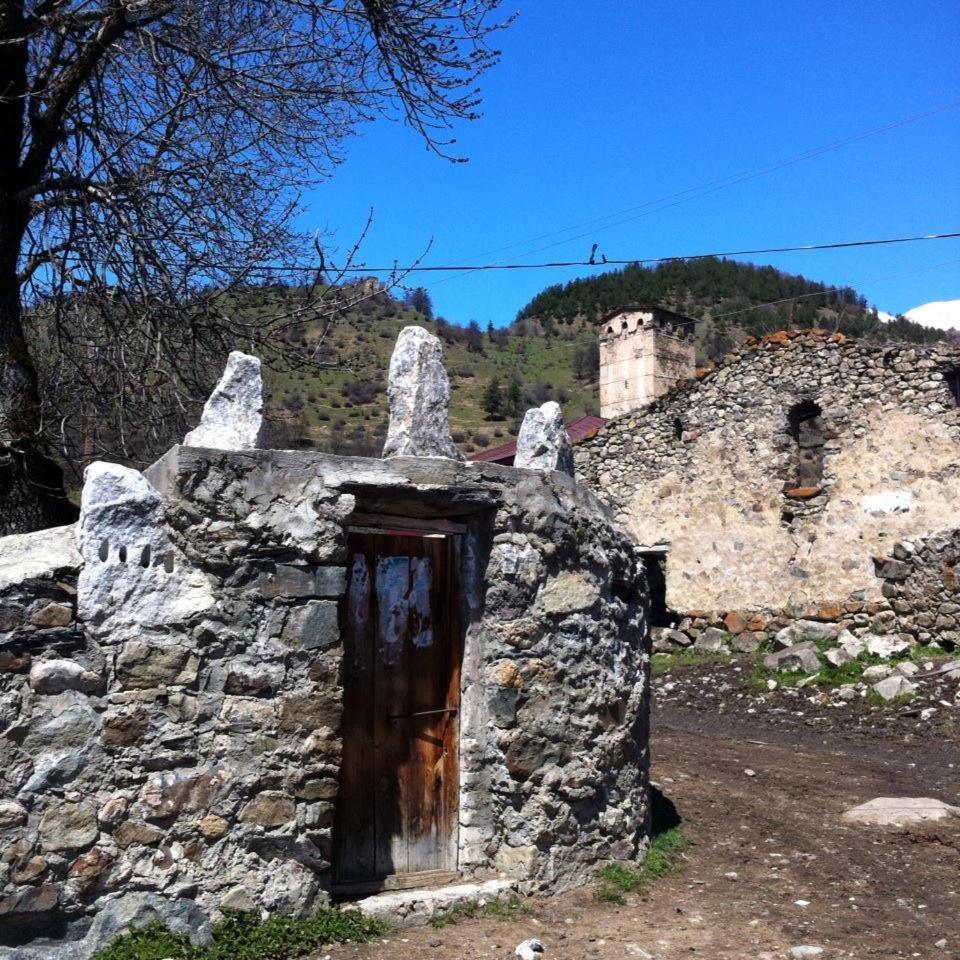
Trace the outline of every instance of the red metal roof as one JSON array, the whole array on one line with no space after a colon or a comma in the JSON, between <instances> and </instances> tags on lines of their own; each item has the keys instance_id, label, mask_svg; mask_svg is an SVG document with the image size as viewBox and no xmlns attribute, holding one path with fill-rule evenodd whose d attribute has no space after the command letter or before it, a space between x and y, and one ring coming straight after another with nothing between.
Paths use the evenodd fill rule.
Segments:
<instances>
[{"instance_id":1,"label":"red metal roof","mask_svg":"<svg viewBox=\"0 0 960 960\"><path fill-rule=\"evenodd\" d=\"M589 415L569 422L565 425L567 434L571 444L576 444L586 439L593 437L606 422L604 418ZM512 464L516 451L516 441L512 441L469 456L468 460Z\"/></svg>"}]
</instances>

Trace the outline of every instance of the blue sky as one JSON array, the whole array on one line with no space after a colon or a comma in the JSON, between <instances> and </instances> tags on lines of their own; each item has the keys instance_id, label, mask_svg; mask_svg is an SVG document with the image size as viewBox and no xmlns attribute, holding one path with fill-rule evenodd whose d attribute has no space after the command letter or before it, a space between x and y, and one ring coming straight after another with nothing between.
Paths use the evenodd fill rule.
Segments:
<instances>
[{"instance_id":1,"label":"blue sky","mask_svg":"<svg viewBox=\"0 0 960 960\"><path fill-rule=\"evenodd\" d=\"M333 231L328 243L343 250L357 235L371 206L376 217L362 256L369 265L413 260L433 241L425 263L586 259L594 241L611 260L960 230L960 108L948 110L762 176L656 211L651 201L777 161L960 100L960 4L946 0L794 2L747 0L713 4L695 0L519 0L519 19L500 39L503 62L483 79L483 118L457 130L457 148L470 162L454 165L426 151L414 133L401 124L380 120L362 129L334 178L306 195L303 227ZM880 309L898 312L928 301L960 298L960 239L901 246L752 258L824 282L853 285ZM591 272L580 269L421 276L412 280L429 288L437 311L455 322L507 323L530 297L547 285ZM577 225L636 207L618 224Z\"/></svg>"}]
</instances>

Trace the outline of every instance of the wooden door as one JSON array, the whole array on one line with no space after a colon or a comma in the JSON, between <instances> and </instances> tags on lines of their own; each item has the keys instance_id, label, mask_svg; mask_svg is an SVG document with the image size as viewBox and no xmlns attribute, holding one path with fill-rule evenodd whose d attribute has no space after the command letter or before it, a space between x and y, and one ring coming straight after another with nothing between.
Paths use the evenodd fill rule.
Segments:
<instances>
[{"instance_id":1,"label":"wooden door","mask_svg":"<svg viewBox=\"0 0 960 960\"><path fill-rule=\"evenodd\" d=\"M457 536L398 531L366 531L351 532L349 542L348 590L343 603L344 683L343 749L335 826L334 879L339 885L456 868L458 805L458 729L460 646L457 612Z\"/></svg>"}]
</instances>

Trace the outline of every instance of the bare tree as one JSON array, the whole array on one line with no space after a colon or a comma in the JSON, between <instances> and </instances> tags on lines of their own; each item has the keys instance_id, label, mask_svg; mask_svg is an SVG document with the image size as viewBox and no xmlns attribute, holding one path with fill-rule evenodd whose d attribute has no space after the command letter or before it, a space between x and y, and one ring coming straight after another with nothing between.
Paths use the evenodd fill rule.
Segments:
<instances>
[{"instance_id":1,"label":"bare tree","mask_svg":"<svg viewBox=\"0 0 960 960\"><path fill-rule=\"evenodd\" d=\"M209 383L211 359L237 343L275 343L281 327L335 314L345 303L326 262L300 283L304 299L293 315L257 321L230 314L228 294L250 283L262 269L303 253L302 241L290 228L300 188L331 175L359 124L381 114L403 117L436 153L455 160L450 132L456 122L477 117L477 80L500 56L490 45L498 0L0 0L0 533L44 525L66 516L54 468L41 452L51 437L93 453L107 434L124 454L132 435L158 434L200 397ZM143 423L144 398L153 402L154 422ZM51 383L73 385L52 396Z\"/></svg>"}]
</instances>

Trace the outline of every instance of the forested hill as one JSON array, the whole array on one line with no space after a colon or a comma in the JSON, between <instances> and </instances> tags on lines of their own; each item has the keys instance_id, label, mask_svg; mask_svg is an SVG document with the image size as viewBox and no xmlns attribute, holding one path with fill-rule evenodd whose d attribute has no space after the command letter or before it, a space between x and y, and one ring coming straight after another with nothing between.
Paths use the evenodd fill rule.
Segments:
<instances>
[{"instance_id":1,"label":"forested hill","mask_svg":"<svg viewBox=\"0 0 960 960\"><path fill-rule=\"evenodd\" d=\"M825 326L858 337L928 342L941 338L943 334L903 319L883 325L863 297L850 287L836 288L768 267L713 257L695 260L667 262L651 268L635 265L545 288L517 313L517 324L522 328L530 323L548 329L555 324L593 324L608 311L634 304L657 304L698 319L698 341L703 358L724 353L732 342L748 335L759 335L788 327Z\"/></svg>"}]
</instances>

